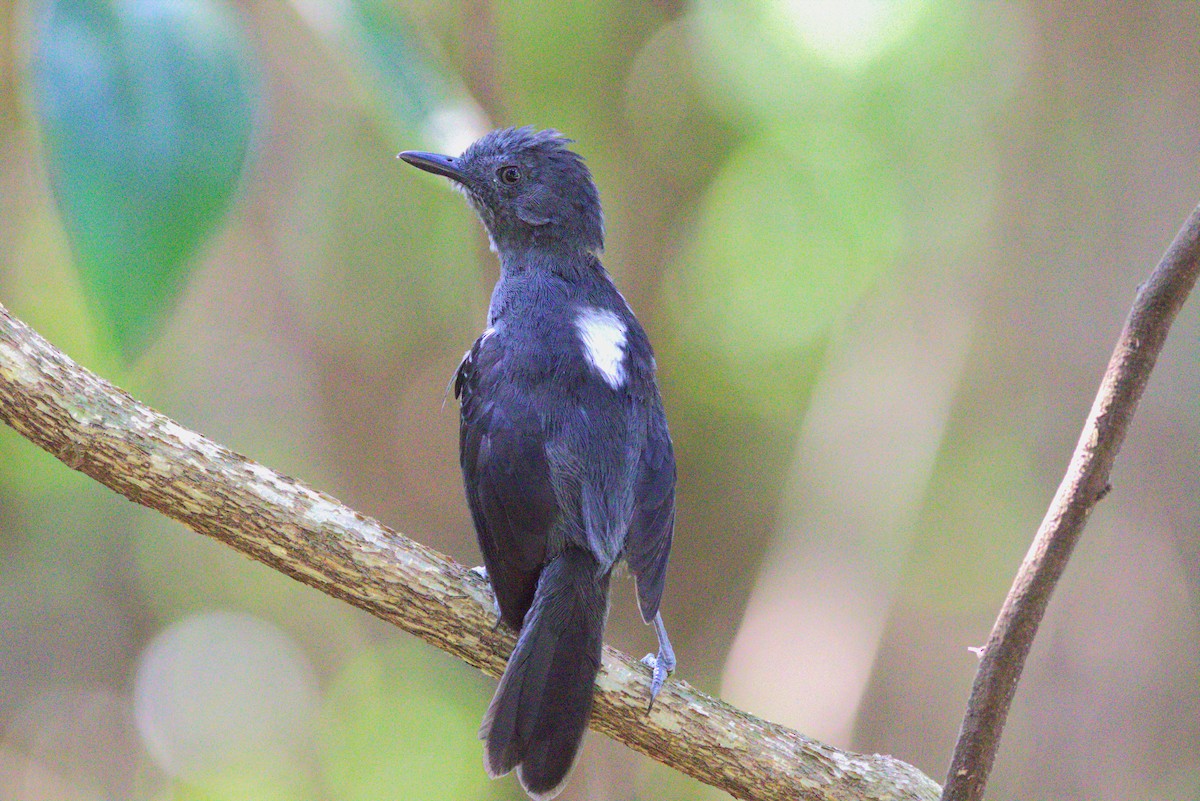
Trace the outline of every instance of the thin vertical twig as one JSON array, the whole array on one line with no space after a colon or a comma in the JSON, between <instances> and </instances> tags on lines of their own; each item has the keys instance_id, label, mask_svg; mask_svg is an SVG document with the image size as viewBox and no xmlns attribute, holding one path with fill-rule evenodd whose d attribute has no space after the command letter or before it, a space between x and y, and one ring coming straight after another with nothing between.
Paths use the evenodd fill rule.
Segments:
<instances>
[{"instance_id":1,"label":"thin vertical twig","mask_svg":"<svg viewBox=\"0 0 1200 801\"><path fill-rule=\"evenodd\" d=\"M1050 597L1096 503L1108 493L1111 469L1174 319L1195 284L1200 266L1200 206L1191 214L1155 269L1140 287L1064 477L1009 592L984 649L942 795L942 801L977 801L982 798L1019 678Z\"/></svg>"}]
</instances>

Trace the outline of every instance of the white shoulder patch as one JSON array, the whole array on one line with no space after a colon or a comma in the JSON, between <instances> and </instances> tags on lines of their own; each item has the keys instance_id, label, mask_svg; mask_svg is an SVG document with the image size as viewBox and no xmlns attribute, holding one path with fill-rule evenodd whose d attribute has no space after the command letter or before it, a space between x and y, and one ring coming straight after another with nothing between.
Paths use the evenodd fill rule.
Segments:
<instances>
[{"instance_id":1,"label":"white shoulder patch","mask_svg":"<svg viewBox=\"0 0 1200 801\"><path fill-rule=\"evenodd\" d=\"M575 325L582 343L585 356L590 364L614 390L623 385L626 377L624 363L625 359L626 327L617 315L611 311L588 307L582 310L575 319Z\"/></svg>"}]
</instances>

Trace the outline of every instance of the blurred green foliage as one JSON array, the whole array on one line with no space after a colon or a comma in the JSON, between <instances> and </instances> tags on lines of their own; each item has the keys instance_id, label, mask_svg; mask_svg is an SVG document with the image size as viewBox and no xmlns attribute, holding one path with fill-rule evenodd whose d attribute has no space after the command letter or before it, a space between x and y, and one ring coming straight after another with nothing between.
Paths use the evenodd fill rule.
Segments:
<instances>
[{"instance_id":1,"label":"blurred green foliage","mask_svg":"<svg viewBox=\"0 0 1200 801\"><path fill-rule=\"evenodd\" d=\"M330 347L343 347L350 351L386 350L398 355L439 334L447 336L480 305L474 293L476 271L470 226L474 223L460 199L418 176L381 169L381 158L391 147L373 131L361 129L341 132L337 140L312 143L322 157L300 167L296 193L280 221L293 232L280 246L287 258L283 266L288 290L310 331Z\"/></svg>"},{"instance_id":2,"label":"blurred green foliage","mask_svg":"<svg viewBox=\"0 0 1200 801\"><path fill-rule=\"evenodd\" d=\"M322 774L336 801L369 801L392 797L424 799L485 797L491 783L478 765L479 710L489 698L482 680L462 664L409 642L380 651L363 653L344 665L327 690L324 713L326 720L322 730Z\"/></svg>"},{"instance_id":3,"label":"blurred green foliage","mask_svg":"<svg viewBox=\"0 0 1200 801\"><path fill-rule=\"evenodd\" d=\"M468 207L440 181L398 164L394 153L409 147L455 152L490 125L527 124L563 129L588 160L606 203L606 265L652 335L680 465L679 519L664 607L685 680L840 746L893 753L937 777L947 758L980 643L1065 460L1131 292L1200 184L1194 146L1200 7L1161 4L1105 10L922 0L730 0L573 2L52 0L0 8L0 301L63 349L188 426L310 483L466 563L479 559L455 466L456 412L444 393L455 364L481 327L496 264ZM491 685L460 665L354 610L114 497L5 429L0 437L0 796L200 801L520 797L514 781L487 781L475 734ZM1118 467L1126 471L1087 534L1091 560L1072 567L1017 701L996 794L1058 798L1193 797L1200 782L1197 499L1199 321L1185 313ZM276 649L286 667L316 676L319 713L287 753L253 754L200 775L181 775L155 756L133 715L139 667L177 620L217 618L231 609L263 621L295 647ZM594 735L564 799L720 797ZM608 640L638 654L652 643L624 580L616 583ZM216 657L182 654L179 671L214 668Z\"/></svg>"}]
</instances>

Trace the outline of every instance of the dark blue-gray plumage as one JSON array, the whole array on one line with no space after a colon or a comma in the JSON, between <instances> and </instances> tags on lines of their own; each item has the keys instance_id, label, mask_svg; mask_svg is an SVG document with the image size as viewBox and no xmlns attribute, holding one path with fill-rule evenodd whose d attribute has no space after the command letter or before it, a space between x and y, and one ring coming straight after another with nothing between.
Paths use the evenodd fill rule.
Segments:
<instances>
[{"instance_id":1,"label":"dark blue-gray plumage","mask_svg":"<svg viewBox=\"0 0 1200 801\"><path fill-rule=\"evenodd\" d=\"M674 526L675 460L657 383L652 349L643 329L600 263L604 232L599 196L587 166L558 132L520 128L495 131L475 142L460 157L414 152L400 154L411 165L452 179L482 218L501 263L501 276L492 294L487 328L461 362L453 385L461 404L460 457L466 493L487 571L503 620L521 633L482 725L488 774L498 777L516 768L523 787L536 799L549 799L560 791L575 760L591 709L595 675L599 670L611 572L623 557L635 578L642 619L655 625L660 651L652 657L651 703L676 663L659 612Z\"/></svg>"}]
</instances>

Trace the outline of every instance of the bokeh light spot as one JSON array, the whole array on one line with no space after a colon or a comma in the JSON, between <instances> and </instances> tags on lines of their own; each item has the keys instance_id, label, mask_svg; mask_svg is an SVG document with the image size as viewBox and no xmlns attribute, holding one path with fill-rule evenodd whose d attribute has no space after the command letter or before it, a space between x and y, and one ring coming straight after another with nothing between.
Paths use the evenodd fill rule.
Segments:
<instances>
[{"instance_id":1,"label":"bokeh light spot","mask_svg":"<svg viewBox=\"0 0 1200 801\"><path fill-rule=\"evenodd\" d=\"M831 65L852 71L863 68L908 36L916 26L926 5L923 0L898 0L891 2L876 0L779 0L776 7L780 16L799 37L804 46L817 56Z\"/></svg>"},{"instance_id":2,"label":"bokeh light spot","mask_svg":"<svg viewBox=\"0 0 1200 801\"><path fill-rule=\"evenodd\" d=\"M290 754L303 744L316 703L316 680L307 658L287 635L265 621L242 614L211 612L188 617L163 630L143 653L135 679L134 700L137 729L151 755L169 775L186 778L200 776L244 760L254 753Z\"/></svg>"}]
</instances>

